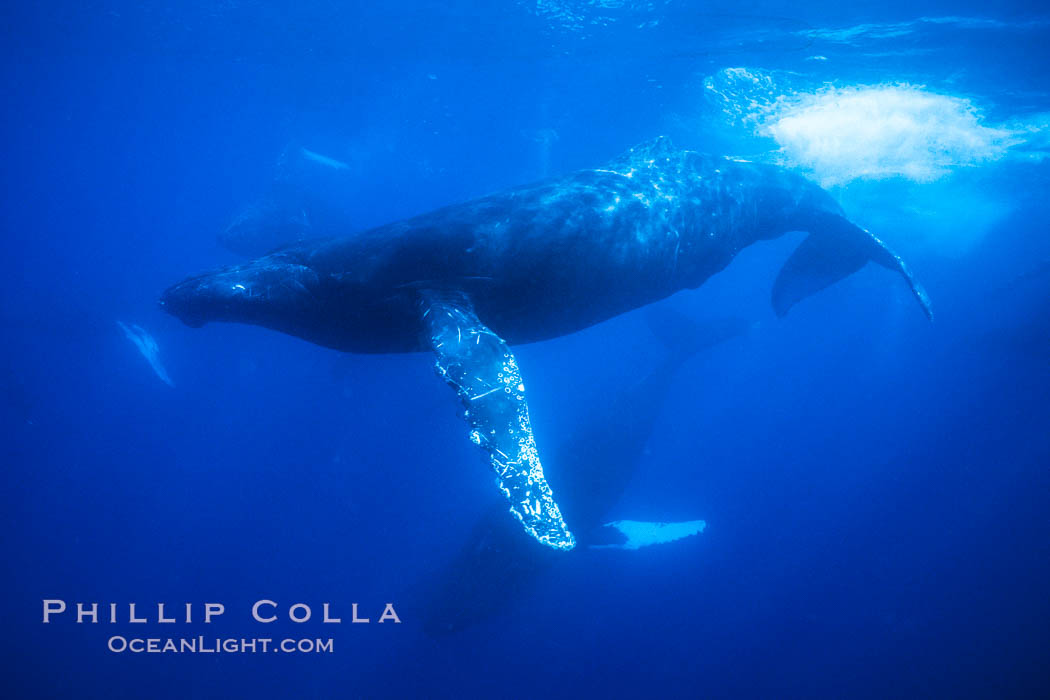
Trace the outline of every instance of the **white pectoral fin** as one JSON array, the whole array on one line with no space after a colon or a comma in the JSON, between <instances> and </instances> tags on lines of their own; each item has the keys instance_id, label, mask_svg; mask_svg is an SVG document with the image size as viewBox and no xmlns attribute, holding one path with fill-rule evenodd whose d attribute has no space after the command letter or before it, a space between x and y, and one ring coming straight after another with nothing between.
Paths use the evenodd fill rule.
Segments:
<instances>
[{"instance_id":1,"label":"white pectoral fin","mask_svg":"<svg viewBox=\"0 0 1050 700\"><path fill-rule=\"evenodd\" d=\"M456 392L465 410L465 416L471 428L470 439L485 451L498 479L498 486L510 503L510 510L531 536L544 545L561 550L573 549L576 541L564 521L545 478L531 427L523 382L515 359L505 342L482 323L475 314L468 300L461 294L423 290L421 294L421 313L427 341L436 355L436 371Z\"/></svg>"},{"instance_id":2,"label":"white pectoral fin","mask_svg":"<svg viewBox=\"0 0 1050 700\"><path fill-rule=\"evenodd\" d=\"M304 158L319 164L323 166L337 170L348 170L349 166L346 163L310 150L302 147L301 152Z\"/></svg>"},{"instance_id":3,"label":"white pectoral fin","mask_svg":"<svg viewBox=\"0 0 1050 700\"><path fill-rule=\"evenodd\" d=\"M175 386L159 359L159 347L154 338L146 330L135 324L130 327L117 320L118 325L126 336L135 346L148 362L159 379L171 387Z\"/></svg>"},{"instance_id":4,"label":"white pectoral fin","mask_svg":"<svg viewBox=\"0 0 1050 700\"><path fill-rule=\"evenodd\" d=\"M619 520L602 525L606 528L611 528L619 532L624 542L613 544L590 545L594 549L615 549L636 550L642 547L671 542L702 533L706 526L706 522L702 520L666 523L625 520Z\"/></svg>"}]
</instances>

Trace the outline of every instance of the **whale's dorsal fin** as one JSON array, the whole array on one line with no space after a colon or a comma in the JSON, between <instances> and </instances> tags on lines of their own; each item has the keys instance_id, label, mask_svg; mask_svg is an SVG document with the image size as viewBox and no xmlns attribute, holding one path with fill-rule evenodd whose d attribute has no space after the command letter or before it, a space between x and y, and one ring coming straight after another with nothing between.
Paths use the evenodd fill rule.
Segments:
<instances>
[{"instance_id":1,"label":"whale's dorsal fin","mask_svg":"<svg viewBox=\"0 0 1050 700\"><path fill-rule=\"evenodd\" d=\"M826 213L814 218L809 227L810 234L798 247L783 266L774 284L772 296L773 307L778 317L783 317L795 303L858 271L870 260L902 275L928 318L932 320L932 309L924 289L914 278L901 258L891 251L880 239L837 214Z\"/></svg>"},{"instance_id":2,"label":"whale's dorsal fin","mask_svg":"<svg viewBox=\"0 0 1050 700\"><path fill-rule=\"evenodd\" d=\"M510 510L529 534L541 543L556 549L567 550L575 547L575 540L564 521L544 475L531 427L523 382L515 359L505 342L478 319L465 294L445 291L420 290L421 311L426 340L437 356L436 371L457 393L465 409L465 416L471 428L471 440L485 451L497 475L499 488L510 502Z\"/></svg>"}]
</instances>

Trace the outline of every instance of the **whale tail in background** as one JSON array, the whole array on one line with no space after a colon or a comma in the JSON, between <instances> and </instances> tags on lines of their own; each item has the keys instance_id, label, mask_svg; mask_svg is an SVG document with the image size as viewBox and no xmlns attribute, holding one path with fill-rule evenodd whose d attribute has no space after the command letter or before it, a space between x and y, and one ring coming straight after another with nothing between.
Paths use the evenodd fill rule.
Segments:
<instances>
[{"instance_id":1,"label":"whale tail in background","mask_svg":"<svg viewBox=\"0 0 1050 700\"><path fill-rule=\"evenodd\" d=\"M609 532L617 539L608 543L593 543L588 546L592 549L612 549L635 550L648 546L673 542L688 537L703 533L706 527L706 521L700 520L668 523L627 520L618 520L603 525L601 529Z\"/></svg>"},{"instance_id":2,"label":"whale tail in background","mask_svg":"<svg viewBox=\"0 0 1050 700\"><path fill-rule=\"evenodd\" d=\"M810 226L810 234L798 247L783 266L774 284L772 296L773 307L778 317L783 317L795 303L858 271L870 260L902 275L928 318L932 321L933 315L927 293L914 278L903 261L875 236L838 215L828 215L818 220L818 224Z\"/></svg>"}]
</instances>

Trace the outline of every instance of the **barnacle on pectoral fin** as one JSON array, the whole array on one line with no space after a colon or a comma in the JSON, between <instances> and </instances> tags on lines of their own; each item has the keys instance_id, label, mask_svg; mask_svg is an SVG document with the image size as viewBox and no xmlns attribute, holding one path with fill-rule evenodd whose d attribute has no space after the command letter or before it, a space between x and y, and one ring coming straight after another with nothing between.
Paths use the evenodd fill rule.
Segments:
<instances>
[{"instance_id":1,"label":"barnacle on pectoral fin","mask_svg":"<svg viewBox=\"0 0 1050 700\"><path fill-rule=\"evenodd\" d=\"M421 294L421 313L426 340L436 355L436 371L456 392L465 409L471 440L485 451L498 478L498 486L510 503L510 510L530 535L543 544L559 550L573 549L575 540L565 523L544 476L530 422L524 386L517 363L507 344L477 318L468 299L462 294L423 290Z\"/></svg>"}]
</instances>

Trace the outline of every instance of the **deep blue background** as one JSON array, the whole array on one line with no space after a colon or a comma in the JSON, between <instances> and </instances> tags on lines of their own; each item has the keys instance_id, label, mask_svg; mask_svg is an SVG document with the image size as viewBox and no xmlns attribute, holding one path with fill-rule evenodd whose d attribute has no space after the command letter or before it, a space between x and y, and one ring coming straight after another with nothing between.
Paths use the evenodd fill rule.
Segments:
<instances>
[{"instance_id":1,"label":"deep blue background","mask_svg":"<svg viewBox=\"0 0 1050 700\"><path fill-rule=\"evenodd\" d=\"M4 110L1 220L6 252L0 283L4 526L3 645L6 697L658 696L673 697L1044 697L1050 690L1050 407L1050 278L1010 281L1050 256L1045 163L1004 161L967 174L966 184L1005 196L1010 212L961 244L909 235L904 202L879 203L902 228L878 232L908 259L934 299L938 319L928 325L895 277L869 268L775 320L767 302L772 279L799 235L750 249L707 286L664 302L690 314L738 314L760 322L753 336L696 358L679 375L632 488L610 517L708 521L702 537L633 553L581 552L495 620L437 643L423 636L419 623L425 590L497 494L427 356L345 356L261 329L217 324L191 331L155 308L159 291L191 272L234 260L214 239L236 210L267 186L277 154L292 139L351 164L358 187L351 205L362 228L572 168L597 165L639 141L666 132L681 146L726 152L732 137L704 122L702 78L731 65L810 72L847 84L911 81L974 99L996 120L1048 112L1047 30L938 33L936 49L879 59L801 38L800 29L962 14L1019 22L1039 17L1038 8L989 9L985 3L704 3L703 12L683 2L574 29L514 3L307 3L14 3L0 10ZM635 313L572 336L519 349L540 445L561 438L596 404L661 352ZM228 613L212 627L147 625L149 635L335 636L335 655L130 656L107 653L104 640L130 626L39 624L43 598L91 602L224 602ZM265 596L286 604L332 602L346 620L354 600L377 616L387 600L396 603L403 625L266 627L247 622L250 603ZM158 381L115 323L139 323L155 334L175 389ZM930 190L911 188L918 208L953 210L951 179ZM556 130L546 166L536 135Z\"/></svg>"}]
</instances>

